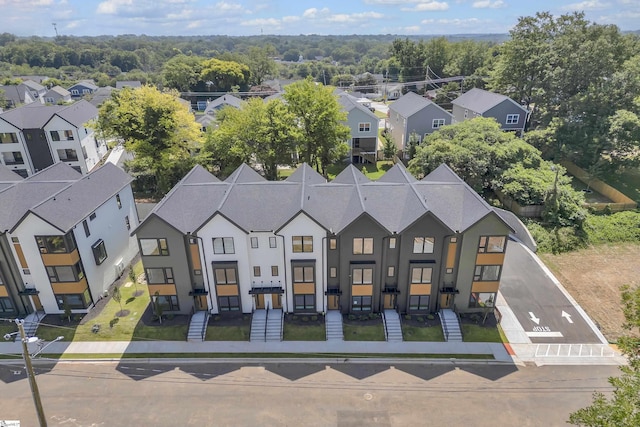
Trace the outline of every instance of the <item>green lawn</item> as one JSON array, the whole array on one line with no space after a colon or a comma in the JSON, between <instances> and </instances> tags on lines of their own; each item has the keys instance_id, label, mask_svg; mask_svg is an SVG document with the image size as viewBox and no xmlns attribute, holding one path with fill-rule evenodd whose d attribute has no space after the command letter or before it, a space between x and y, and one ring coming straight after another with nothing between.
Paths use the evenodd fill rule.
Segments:
<instances>
[{"instance_id":1,"label":"green lawn","mask_svg":"<svg viewBox=\"0 0 640 427\"><path fill-rule=\"evenodd\" d=\"M375 110L374 114L379 118L381 119L385 119L387 116L386 114L381 112L382 111Z\"/></svg>"},{"instance_id":2,"label":"green lawn","mask_svg":"<svg viewBox=\"0 0 640 427\"><path fill-rule=\"evenodd\" d=\"M245 325L239 326L224 326L210 325L207 327L205 340L210 341L249 341L250 333L250 322Z\"/></svg>"},{"instance_id":3,"label":"green lawn","mask_svg":"<svg viewBox=\"0 0 640 427\"><path fill-rule=\"evenodd\" d=\"M404 324L402 325L403 339L406 341L416 341L439 342L444 342L444 335L441 326L411 326Z\"/></svg>"},{"instance_id":4,"label":"green lawn","mask_svg":"<svg viewBox=\"0 0 640 427\"><path fill-rule=\"evenodd\" d=\"M300 325L285 321L284 323L283 340L288 341L322 341L326 340L326 329L324 324L318 324Z\"/></svg>"},{"instance_id":5,"label":"green lawn","mask_svg":"<svg viewBox=\"0 0 640 427\"><path fill-rule=\"evenodd\" d=\"M495 342L499 343L503 342L503 340L498 329L498 328L483 327L478 325L462 324L463 341L468 342Z\"/></svg>"},{"instance_id":6,"label":"green lawn","mask_svg":"<svg viewBox=\"0 0 640 427\"><path fill-rule=\"evenodd\" d=\"M384 331L382 322L378 323L380 324L370 325L343 324L344 339L347 341L385 341Z\"/></svg>"},{"instance_id":7,"label":"green lawn","mask_svg":"<svg viewBox=\"0 0 640 427\"><path fill-rule=\"evenodd\" d=\"M382 161L378 161L375 165L371 164L354 164L359 170L366 169L366 176L372 180L377 180L393 166L393 161L384 160ZM329 166L327 170L329 180L333 180L341 172L348 166L348 163L340 162ZM294 168L278 169L278 175L279 179L285 179L295 171L295 166Z\"/></svg>"}]
</instances>

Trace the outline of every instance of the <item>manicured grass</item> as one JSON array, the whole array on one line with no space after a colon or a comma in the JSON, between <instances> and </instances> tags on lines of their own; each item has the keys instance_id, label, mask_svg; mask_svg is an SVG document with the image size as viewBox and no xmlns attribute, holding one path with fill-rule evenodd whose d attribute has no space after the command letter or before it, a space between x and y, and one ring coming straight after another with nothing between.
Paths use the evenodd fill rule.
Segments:
<instances>
[{"instance_id":1,"label":"manicured grass","mask_svg":"<svg viewBox=\"0 0 640 427\"><path fill-rule=\"evenodd\" d=\"M176 359L181 358L237 358L241 359L262 358L284 359L299 358L316 358L337 359L366 359L377 358L400 359L453 359L476 360L492 360L496 358L491 354L444 354L404 353L373 353L369 354L337 353L129 353L121 354L101 353L86 354L82 353L76 354L64 353L66 354L41 354L40 358L45 359L143 359L166 358Z\"/></svg>"},{"instance_id":2,"label":"manicured grass","mask_svg":"<svg viewBox=\"0 0 640 427\"><path fill-rule=\"evenodd\" d=\"M210 341L248 341L250 336L250 322L246 325L238 326L224 326L210 325L207 327L205 340Z\"/></svg>"},{"instance_id":3,"label":"manicured grass","mask_svg":"<svg viewBox=\"0 0 640 427\"><path fill-rule=\"evenodd\" d=\"M403 339L406 341L416 341L439 342L444 342L444 335L441 326L411 326L404 324L402 325Z\"/></svg>"},{"instance_id":4,"label":"manicured grass","mask_svg":"<svg viewBox=\"0 0 640 427\"><path fill-rule=\"evenodd\" d=\"M278 178L283 180L292 175L295 170L295 168L284 168L282 169L278 169Z\"/></svg>"},{"instance_id":5,"label":"manicured grass","mask_svg":"<svg viewBox=\"0 0 640 427\"><path fill-rule=\"evenodd\" d=\"M500 333L497 328L483 327L478 325L462 324L463 341L468 342L495 342L499 343L503 342Z\"/></svg>"},{"instance_id":6,"label":"manicured grass","mask_svg":"<svg viewBox=\"0 0 640 427\"><path fill-rule=\"evenodd\" d=\"M344 339L347 341L385 341L384 329L381 321L379 324L371 325L367 325L343 324Z\"/></svg>"},{"instance_id":7,"label":"manicured grass","mask_svg":"<svg viewBox=\"0 0 640 427\"><path fill-rule=\"evenodd\" d=\"M10 322L6 321L8 322L0 322L0 339L4 340L4 338L1 338L6 334L10 334L18 331L17 326L15 323Z\"/></svg>"},{"instance_id":8,"label":"manicured grass","mask_svg":"<svg viewBox=\"0 0 640 427\"><path fill-rule=\"evenodd\" d=\"M325 325L321 324L299 325L284 321L283 339L286 341L322 341L326 340L326 334Z\"/></svg>"},{"instance_id":9,"label":"manicured grass","mask_svg":"<svg viewBox=\"0 0 640 427\"><path fill-rule=\"evenodd\" d=\"M381 111L375 110L374 114L378 117L378 118L383 119L387 118L387 115Z\"/></svg>"}]
</instances>

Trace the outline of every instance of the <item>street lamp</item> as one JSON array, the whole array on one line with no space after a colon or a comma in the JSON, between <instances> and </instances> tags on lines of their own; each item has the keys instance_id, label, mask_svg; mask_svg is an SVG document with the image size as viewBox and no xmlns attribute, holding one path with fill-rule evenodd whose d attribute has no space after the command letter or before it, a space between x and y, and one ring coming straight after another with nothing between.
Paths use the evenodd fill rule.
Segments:
<instances>
[{"instance_id":1,"label":"street lamp","mask_svg":"<svg viewBox=\"0 0 640 427\"><path fill-rule=\"evenodd\" d=\"M47 423L42 404L31 360L31 356L36 356L42 352L47 347L54 342L59 341L65 337L59 336L54 340L40 348L37 352L32 355L29 353L28 344L32 343L41 342L37 337L27 337L24 328L24 319L15 319L15 322L20 332L9 333L4 335L5 340L10 340L12 336L19 334L21 339L23 356L25 362L25 366L32 394L38 417L40 426L42 427L46 427Z\"/></svg>"}]
</instances>

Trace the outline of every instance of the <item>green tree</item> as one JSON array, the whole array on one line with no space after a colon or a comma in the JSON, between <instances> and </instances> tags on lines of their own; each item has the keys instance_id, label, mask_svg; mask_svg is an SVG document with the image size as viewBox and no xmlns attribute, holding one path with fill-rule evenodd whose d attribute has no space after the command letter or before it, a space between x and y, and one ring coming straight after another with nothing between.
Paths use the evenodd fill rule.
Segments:
<instances>
[{"instance_id":1,"label":"green tree","mask_svg":"<svg viewBox=\"0 0 640 427\"><path fill-rule=\"evenodd\" d=\"M179 54L168 60L164 65L162 69L162 76L167 87L184 92L194 89L200 79L200 75L204 59L196 56L188 56L183 54Z\"/></svg>"},{"instance_id":2,"label":"green tree","mask_svg":"<svg viewBox=\"0 0 640 427\"><path fill-rule=\"evenodd\" d=\"M123 311L121 302L122 300L122 295L120 291L119 287L116 283L113 288L112 293L112 299L118 303L119 303L120 308L120 312L116 314L118 315Z\"/></svg>"},{"instance_id":3,"label":"green tree","mask_svg":"<svg viewBox=\"0 0 640 427\"><path fill-rule=\"evenodd\" d=\"M204 61L202 65L202 69L200 75L200 79L205 82L211 81L216 90L226 92L230 91L233 86L239 86L245 89L250 80L250 70L248 66L234 61L227 61L214 58Z\"/></svg>"},{"instance_id":4,"label":"green tree","mask_svg":"<svg viewBox=\"0 0 640 427\"><path fill-rule=\"evenodd\" d=\"M593 427L634 427L640 425L640 287L632 288L628 286L623 286L622 291L623 310L626 321L625 327L628 333L619 340L618 347L627 357L630 365L620 367L621 375L617 377L610 377L609 382L614 388L613 395L609 398L599 392L594 392L592 404L588 407L580 409L570 415L569 422L574 425Z\"/></svg>"},{"instance_id":5,"label":"green tree","mask_svg":"<svg viewBox=\"0 0 640 427\"><path fill-rule=\"evenodd\" d=\"M417 147L419 146L420 142L420 138L418 134L414 131L413 130L410 134L407 142L408 146L408 156L410 160L414 158L416 154Z\"/></svg>"},{"instance_id":6,"label":"green tree","mask_svg":"<svg viewBox=\"0 0 640 427\"><path fill-rule=\"evenodd\" d=\"M153 183L149 190L157 194L164 194L172 188L194 164L193 155L201 148L201 131L193 116L179 100L177 92L161 92L150 85L135 89L127 88L114 92L111 97L101 105L97 128L103 135L123 140L127 149L134 154L134 159L126 164L133 174L150 177Z\"/></svg>"},{"instance_id":7,"label":"green tree","mask_svg":"<svg viewBox=\"0 0 640 427\"><path fill-rule=\"evenodd\" d=\"M163 307L160 301L160 296L159 291L156 291L152 299L153 304L153 308L154 314L158 320L160 324L162 324L163 308Z\"/></svg>"},{"instance_id":8,"label":"green tree","mask_svg":"<svg viewBox=\"0 0 640 427\"><path fill-rule=\"evenodd\" d=\"M301 138L298 150L301 160L315 167L321 173L326 176L326 168L332 163L345 157L348 152L348 147L345 142L349 138L350 130L344 123L346 119L346 113L342 110L332 87L313 82L311 78L293 83L285 87L284 97L288 108L296 118L301 134Z\"/></svg>"},{"instance_id":9,"label":"green tree","mask_svg":"<svg viewBox=\"0 0 640 427\"><path fill-rule=\"evenodd\" d=\"M251 46L248 51L248 63L251 79L251 83L255 85L261 85L267 76L271 76L274 75L277 69L275 61L273 59L277 52L274 46L270 44L261 47Z\"/></svg>"},{"instance_id":10,"label":"green tree","mask_svg":"<svg viewBox=\"0 0 640 427\"><path fill-rule=\"evenodd\" d=\"M393 142L393 138L390 134L383 138L385 139L384 140L383 151L383 155L386 160L390 160L393 159L397 152L397 147L394 141Z\"/></svg>"}]
</instances>

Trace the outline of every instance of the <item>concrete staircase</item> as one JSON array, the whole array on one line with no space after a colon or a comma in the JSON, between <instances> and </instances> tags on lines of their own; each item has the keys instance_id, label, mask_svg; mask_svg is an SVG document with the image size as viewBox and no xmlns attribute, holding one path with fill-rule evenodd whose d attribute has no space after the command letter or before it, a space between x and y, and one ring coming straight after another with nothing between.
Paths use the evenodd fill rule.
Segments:
<instances>
[{"instance_id":1,"label":"concrete staircase","mask_svg":"<svg viewBox=\"0 0 640 427\"><path fill-rule=\"evenodd\" d=\"M282 341L283 333L283 313L282 309L270 309L267 316L265 341L270 342L277 342Z\"/></svg>"},{"instance_id":2,"label":"concrete staircase","mask_svg":"<svg viewBox=\"0 0 640 427\"><path fill-rule=\"evenodd\" d=\"M326 337L327 341L343 341L344 337L343 330L343 323L342 314L337 310L328 310L325 317Z\"/></svg>"},{"instance_id":3,"label":"concrete staircase","mask_svg":"<svg viewBox=\"0 0 640 427\"><path fill-rule=\"evenodd\" d=\"M250 334L250 341L265 341L265 334L267 319L267 313L265 309L254 310L252 317L251 329Z\"/></svg>"},{"instance_id":4,"label":"concrete staircase","mask_svg":"<svg viewBox=\"0 0 640 427\"><path fill-rule=\"evenodd\" d=\"M384 310L383 314L383 318L385 329L385 334L387 342L402 342L403 338L399 315L395 310Z\"/></svg>"},{"instance_id":5,"label":"concrete staircase","mask_svg":"<svg viewBox=\"0 0 640 427\"><path fill-rule=\"evenodd\" d=\"M204 341L204 337L206 333L206 329L208 322L209 316L208 312L204 311L197 311L192 315L188 332L187 341L194 342L200 342Z\"/></svg>"},{"instance_id":6,"label":"concrete staircase","mask_svg":"<svg viewBox=\"0 0 640 427\"><path fill-rule=\"evenodd\" d=\"M32 313L25 317L24 321L24 325L25 335L28 337L32 337L36 336L36 332L40 322L44 317L45 313L41 311Z\"/></svg>"},{"instance_id":7,"label":"concrete staircase","mask_svg":"<svg viewBox=\"0 0 640 427\"><path fill-rule=\"evenodd\" d=\"M443 329L445 340L449 342L462 342L462 335L460 327L459 320L457 314L453 310L449 309L441 309L439 314L441 321L441 325Z\"/></svg>"}]
</instances>

